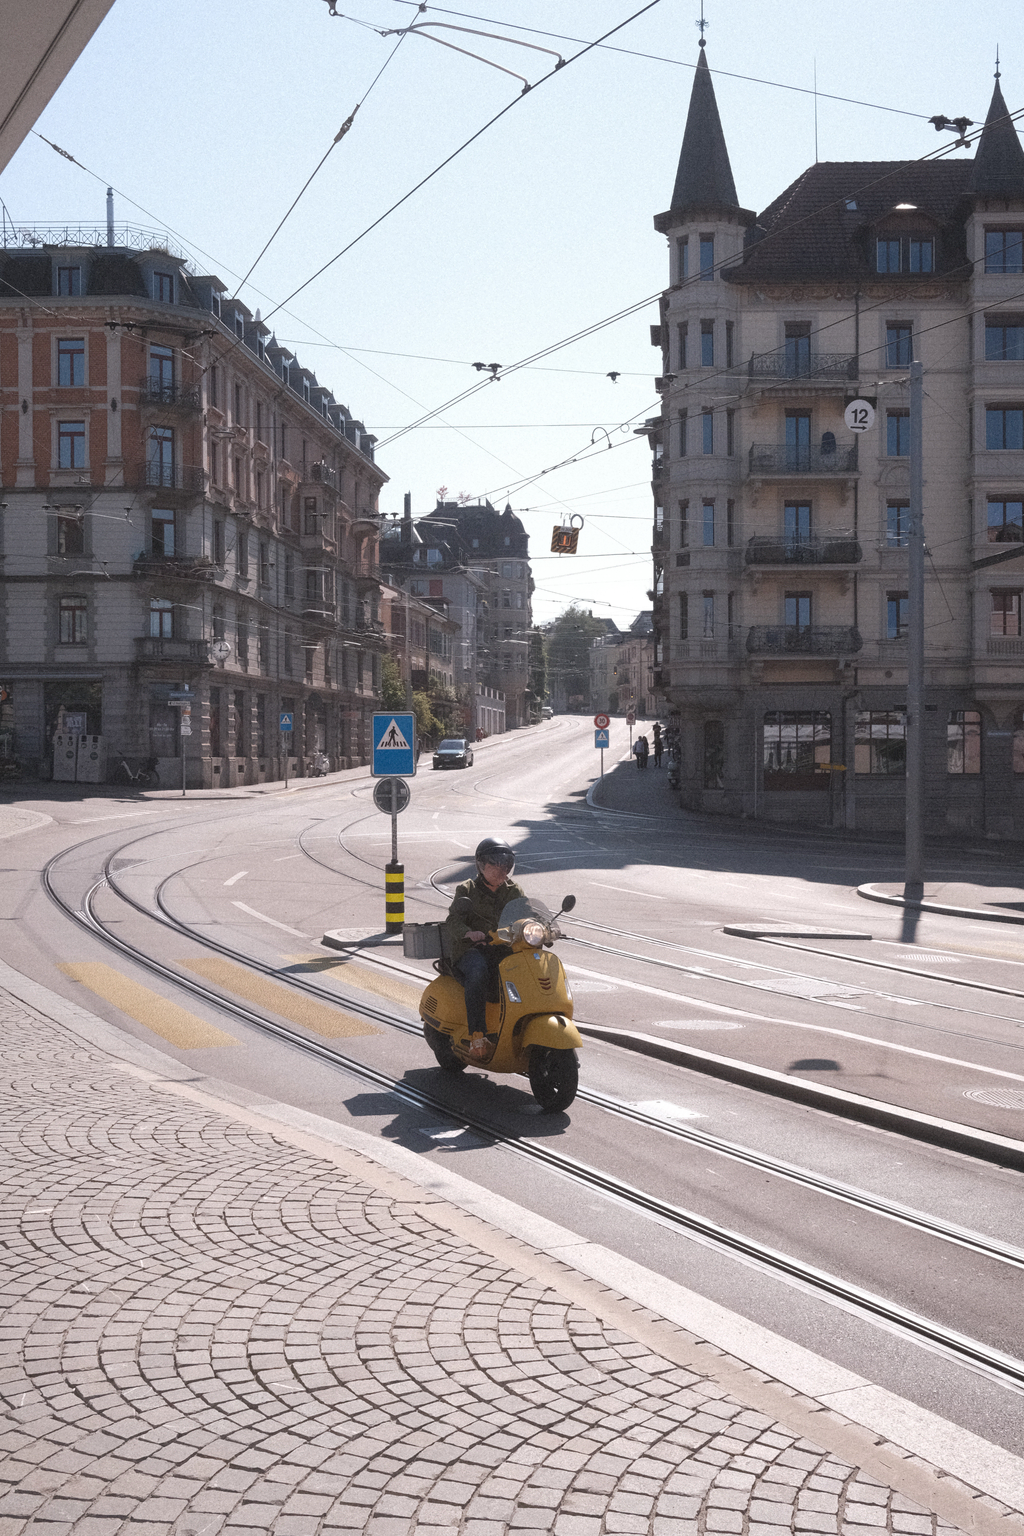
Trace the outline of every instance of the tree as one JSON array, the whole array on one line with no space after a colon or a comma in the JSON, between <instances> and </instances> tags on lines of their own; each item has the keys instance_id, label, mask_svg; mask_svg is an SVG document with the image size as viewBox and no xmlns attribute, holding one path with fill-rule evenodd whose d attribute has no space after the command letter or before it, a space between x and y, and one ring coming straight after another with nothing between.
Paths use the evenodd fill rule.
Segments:
<instances>
[{"instance_id":1,"label":"tree","mask_svg":"<svg viewBox=\"0 0 1024 1536\"><path fill-rule=\"evenodd\" d=\"M549 627L546 639L547 667L550 675L569 702L569 708L573 707L572 700L581 699L584 706L589 697L590 681L590 663L589 654L592 640L606 633L606 627L589 612L573 602Z\"/></svg>"},{"instance_id":2,"label":"tree","mask_svg":"<svg viewBox=\"0 0 1024 1536\"><path fill-rule=\"evenodd\" d=\"M381 671L381 699L385 708L392 710L404 709L406 701L406 692L398 660L391 652L385 652L382 658Z\"/></svg>"},{"instance_id":3,"label":"tree","mask_svg":"<svg viewBox=\"0 0 1024 1536\"><path fill-rule=\"evenodd\" d=\"M529 681L526 695L533 712L537 713L547 698L547 665L543 637L539 631L531 630L529 637Z\"/></svg>"}]
</instances>

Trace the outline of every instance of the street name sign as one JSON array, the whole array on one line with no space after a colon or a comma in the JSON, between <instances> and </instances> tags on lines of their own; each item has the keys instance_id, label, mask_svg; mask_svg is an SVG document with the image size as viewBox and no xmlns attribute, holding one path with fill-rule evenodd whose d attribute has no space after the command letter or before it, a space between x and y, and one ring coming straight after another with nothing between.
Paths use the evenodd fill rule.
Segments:
<instances>
[{"instance_id":1,"label":"street name sign","mask_svg":"<svg viewBox=\"0 0 1024 1536\"><path fill-rule=\"evenodd\" d=\"M373 743L372 776L378 778L393 776L410 777L416 773L415 731L415 715L411 713L386 713L373 715Z\"/></svg>"}]
</instances>

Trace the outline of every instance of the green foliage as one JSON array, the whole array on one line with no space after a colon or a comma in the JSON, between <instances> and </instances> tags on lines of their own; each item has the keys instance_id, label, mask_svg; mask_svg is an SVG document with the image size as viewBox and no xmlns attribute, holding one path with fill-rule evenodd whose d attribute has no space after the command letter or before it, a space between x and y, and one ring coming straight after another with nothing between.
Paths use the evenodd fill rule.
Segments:
<instances>
[{"instance_id":1,"label":"green foliage","mask_svg":"<svg viewBox=\"0 0 1024 1536\"><path fill-rule=\"evenodd\" d=\"M529 642L529 680L527 696L538 709L548 697L547 684L547 662L543 637L538 630L530 631Z\"/></svg>"},{"instance_id":2,"label":"green foliage","mask_svg":"<svg viewBox=\"0 0 1024 1536\"><path fill-rule=\"evenodd\" d=\"M590 679L589 653L592 640L606 632L605 627L586 610L574 602L553 622L546 635L546 655L548 671L568 698L581 695L585 699L589 697Z\"/></svg>"},{"instance_id":3,"label":"green foliage","mask_svg":"<svg viewBox=\"0 0 1024 1536\"><path fill-rule=\"evenodd\" d=\"M417 691L413 693L413 709L416 720L417 734L422 745L441 739L442 727L432 711L430 698L425 692Z\"/></svg>"},{"instance_id":4,"label":"green foliage","mask_svg":"<svg viewBox=\"0 0 1024 1536\"><path fill-rule=\"evenodd\" d=\"M401 674L399 663L393 654L387 652L382 656L381 673L381 699L386 709L399 710L404 708L406 700L405 686Z\"/></svg>"}]
</instances>

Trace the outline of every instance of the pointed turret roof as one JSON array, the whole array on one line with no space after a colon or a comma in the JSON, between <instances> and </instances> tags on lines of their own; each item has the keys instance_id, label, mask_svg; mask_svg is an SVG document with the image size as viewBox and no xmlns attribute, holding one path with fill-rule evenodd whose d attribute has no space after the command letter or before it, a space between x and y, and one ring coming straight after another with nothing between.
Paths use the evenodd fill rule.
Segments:
<instances>
[{"instance_id":1,"label":"pointed turret roof","mask_svg":"<svg viewBox=\"0 0 1024 1536\"><path fill-rule=\"evenodd\" d=\"M736 190L703 40L695 73L679 163L670 207L672 212L684 210L692 206L738 208Z\"/></svg>"},{"instance_id":2,"label":"pointed turret roof","mask_svg":"<svg viewBox=\"0 0 1024 1536\"><path fill-rule=\"evenodd\" d=\"M997 74L990 107L972 167L968 189L973 195L1024 197L1024 151L1002 95Z\"/></svg>"}]
</instances>

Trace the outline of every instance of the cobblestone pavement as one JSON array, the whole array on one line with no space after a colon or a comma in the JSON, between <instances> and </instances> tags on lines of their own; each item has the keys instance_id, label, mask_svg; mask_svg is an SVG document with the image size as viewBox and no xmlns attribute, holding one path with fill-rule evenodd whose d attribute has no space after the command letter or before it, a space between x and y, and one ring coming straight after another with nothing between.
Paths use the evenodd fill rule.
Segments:
<instances>
[{"instance_id":1,"label":"cobblestone pavement","mask_svg":"<svg viewBox=\"0 0 1024 1536\"><path fill-rule=\"evenodd\" d=\"M0 1462L0 1534L176 1536L319 1536L320 1532L486 1536L535 1531L581 1536L633 1532L664 1536L903 1533L924 1536L958 1529L739 1400L445 1228L442 1204L414 1190L406 1200L232 1114L173 1093L14 1000L0 1001L4 1246Z\"/></svg>"}]
</instances>

